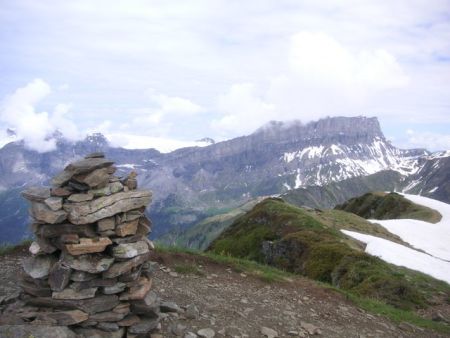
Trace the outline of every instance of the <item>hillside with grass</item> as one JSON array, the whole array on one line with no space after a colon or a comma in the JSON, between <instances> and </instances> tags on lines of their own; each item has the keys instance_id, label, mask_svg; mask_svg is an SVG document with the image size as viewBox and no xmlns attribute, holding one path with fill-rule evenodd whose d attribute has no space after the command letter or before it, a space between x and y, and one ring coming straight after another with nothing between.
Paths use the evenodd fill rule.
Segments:
<instances>
[{"instance_id":1,"label":"hillside with grass","mask_svg":"<svg viewBox=\"0 0 450 338\"><path fill-rule=\"evenodd\" d=\"M411 201L399 194L394 192L389 193L379 192L371 192L355 198L353 198L342 204L336 206L335 209L352 213L367 219L387 220L390 219L416 219L432 223L436 223L440 221L443 216L437 211L422 205L419 205Z\"/></svg>"},{"instance_id":2,"label":"hillside with grass","mask_svg":"<svg viewBox=\"0 0 450 338\"><path fill-rule=\"evenodd\" d=\"M391 240L402 241L380 227L375 226L356 216L339 211L324 212L317 210L295 207L280 199L270 198L256 205L251 211L240 217L211 244L208 250L214 253L253 260L261 263L265 263L290 272L303 275L315 280L323 282L356 295L379 300L398 308L409 309L425 308L437 300L445 303L450 297L450 287L447 283L439 281L421 273L392 265L365 253L363 244L343 234L340 230L352 228L357 231L368 233Z\"/></svg>"}]
</instances>

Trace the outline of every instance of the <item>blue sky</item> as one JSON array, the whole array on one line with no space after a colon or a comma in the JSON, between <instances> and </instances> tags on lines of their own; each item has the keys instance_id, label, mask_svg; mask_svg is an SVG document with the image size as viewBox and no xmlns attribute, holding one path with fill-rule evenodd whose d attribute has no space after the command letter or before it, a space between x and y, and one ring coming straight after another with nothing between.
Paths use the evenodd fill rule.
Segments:
<instances>
[{"instance_id":1,"label":"blue sky","mask_svg":"<svg viewBox=\"0 0 450 338\"><path fill-rule=\"evenodd\" d=\"M427 0L373 1L210 1L76 1L17 0L0 2L0 121L0 144L7 141L6 128L13 128L29 147L43 151L51 150L55 144L47 137L59 129L69 138L78 139L96 131L104 133L113 144L128 147L154 147L167 151L207 136L221 140L250 133L270 120L299 120L306 122L326 116L378 116L387 137L400 147L425 147L432 150L450 149L450 1Z\"/></svg>"}]
</instances>

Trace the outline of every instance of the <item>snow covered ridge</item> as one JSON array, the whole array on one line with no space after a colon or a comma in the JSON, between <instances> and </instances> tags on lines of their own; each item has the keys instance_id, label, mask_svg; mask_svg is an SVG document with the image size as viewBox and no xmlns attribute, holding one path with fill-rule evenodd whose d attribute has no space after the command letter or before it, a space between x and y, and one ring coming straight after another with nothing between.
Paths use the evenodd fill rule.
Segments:
<instances>
[{"instance_id":1,"label":"snow covered ridge","mask_svg":"<svg viewBox=\"0 0 450 338\"><path fill-rule=\"evenodd\" d=\"M322 145L306 147L297 151L284 153L282 157L282 161L293 168L290 174L295 175L295 188L305 185L324 185L334 181L339 181L354 177L370 175L385 170L393 170L398 172L405 177L416 173L421 168L419 159L425 154L419 154L412 157L408 152L394 147L383 139L379 137L375 137L372 142L367 144L361 143L348 146L343 144L334 144L327 146ZM285 186L293 186L286 182Z\"/></svg>"},{"instance_id":2,"label":"snow covered ridge","mask_svg":"<svg viewBox=\"0 0 450 338\"><path fill-rule=\"evenodd\" d=\"M350 231L341 230L346 234L367 244L366 248L366 252L393 264L420 271L436 278L450 283L450 205L430 198L416 195L401 194L412 202L440 211L442 217L441 221L435 224L417 220L407 219L383 220L370 220L370 222L380 224L392 233L397 235L404 241L408 243L413 247L421 250L425 252L418 251L390 241L373 236L358 233Z\"/></svg>"}]
</instances>

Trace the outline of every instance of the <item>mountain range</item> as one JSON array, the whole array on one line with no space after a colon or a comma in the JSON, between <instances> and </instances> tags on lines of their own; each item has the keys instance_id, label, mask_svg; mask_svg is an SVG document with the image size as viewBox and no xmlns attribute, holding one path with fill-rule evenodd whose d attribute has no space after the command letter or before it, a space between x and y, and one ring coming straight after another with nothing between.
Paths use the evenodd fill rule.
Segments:
<instances>
[{"instance_id":1,"label":"mountain range","mask_svg":"<svg viewBox=\"0 0 450 338\"><path fill-rule=\"evenodd\" d=\"M49 179L64 168L66 164L91 152L101 151L116 162L119 176L134 169L138 174L139 187L153 190L154 198L150 211L154 224L153 239L169 235L176 236L209 217L227 212L261 196L280 195L287 196L299 204L310 204L314 207L330 207L373 189L375 184L377 190L394 190L420 194L450 203L450 151L431 153L424 149L398 149L384 137L377 118L357 117L332 117L305 124L298 122L271 122L248 135L202 147L182 148L169 153L161 153L155 149L135 150L112 147L102 134L94 134L79 142L71 142L63 138L61 134L54 135L57 146L55 150L43 153L28 149L22 141L11 142L0 149L0 242L16 242L26 236L27 215L25 202L20 198L20 191L29 185L49 185Z\"/></svg>"}]
</instances>

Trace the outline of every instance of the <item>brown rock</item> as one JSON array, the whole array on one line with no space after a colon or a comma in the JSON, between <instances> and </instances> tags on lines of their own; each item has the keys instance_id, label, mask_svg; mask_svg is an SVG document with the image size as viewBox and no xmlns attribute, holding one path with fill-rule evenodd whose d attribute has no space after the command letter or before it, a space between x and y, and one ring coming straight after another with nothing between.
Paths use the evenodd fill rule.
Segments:
<instances>
[{"instance_id":1,"label":"brown rock","mask_svg":"<svg viewBox=\"0 0 450 338\"><path fill-rule=\"evenodd\" d=\"M92 193L88 192L86 193L79 193L70 195L67 200L75 203L89 201L93 199L94 197L94 195Z\"/></svg>"},{"instance_id":2,"label":"brown rock","mask_svg":"<svg viewBox=\"0 0 450 338\"><path fill-rule=\"evenodd\" d=\"M47 207L44 203L36 202L32 202L31 207L31 213L33 217L37 220L41 222L52 224L60 223L67 219L67 212L63 210L54 211Z\"/></svg>"},{"instance_id":3,"label":"brown rock","mask_svg":"<svg viewBox=\"0 0 450 338\"><path fill-rule=\"evenodd\" d=\"M102 219L97 222L97 230L101 232L109 230L114 230L115 226L115 218L113 217L107 217L109 218Z\"/></svg>"},{"instance_id":4,"label":"brown rock","mask_svg":"<svg viewBox=\"0 0 450 338\"><path fill-rule=\"evenodd\" d=\"M136 267L144 262L149 259L151 253L147 253L139 256L137 256L127 261L115 263L108 269L104 269L108 271L103 271L103 277L106 278L113 278L127 272Z\"/></svg>"},{"instance_id":5,"label":"brown rock","mask_svg":"<svg viewBox=\"0 0 450 338\"><path fill-rule=\"evenodd\" d=\"M143 299L151 288L152 284L152 280L145 277L140 277L136 284L136 285L131 286L127 292L120 295L119 299L122 300L138 300Z\"/></svg>"},{"instance_id":6,"label":"brown rock","mask_svg":"<svg viewBox=\"0 0 450 338\"><path fill-rule=\"evenodd\" d=\"M48 319L56 321L57 325L63 325L65 326L77 324L82 322L88 319L88 314L82 311L78 310L71 310L69 311L50 312L42 313L41 316L45 319L49 318Z\"/></svg>"},{"instance_id":7,"label":"brown rock","mask_svg":"<svg viewBox=\"0 0 450 338\"><path fill-rule=\"evenodd\" d=\"M97 288L91 288L80 290L78 291L71 288L67 288L61 291L54 291L52 294L52 298L56 299L71 300L79 300L91 298L95 297L95 294L97 290Z\"/></svg>"},{"instance_id":8,"label":"brown rock","mask_svg":"<svg viewBox=\"0 0 450 338\"><path fill-rule=\"evenodd\" d=\"M50 286L53 291L61 291L69 284L71 273L72 271L70 267L61 262L56 262L52 267L49 274L49 278L48 281Z\"/></svg>"},{"instance_id":9,"label":"brown rock","mask_svg":"<svg viewBox=\"0 0 450 338\"><path fill-rule=\"evenodd\" d=\"M51 189L51 196L63 197L67 197L71 195L72 193L72 191L66 188L56 187L52 188Z\"/></svg>"},{"instance_id":10,"label":"brown rock","mask_svg":"<svg viewBox=\"0 0 450 338\"><path fill-rule=\"evenodd\" d=\"M138 280L142 273L142 268L143 264L142 264L135 268L134 268L130 271L123 274L119 276L118 280L121 282L128 283Z\"/></svg>"},{"instance_id":11,"label":"brown rock","mask_svg":"<svg viewBox=\"0 0 450 338\"><path fill-rule=\"evenodd\" d=\"M21 193L24 198L30 201L37 202L42 202L45 200L50 197L50 192L49 188L39 187L30 187Z\"/></svg>"},{"instance_id":12,"label":"brown rock","mask_svg":"<svg viewBox=\"0 0 450 338\"><path fill-rule=\"evenodd\" d=\"M62 198L60 197L50 197L46 199L45 198L44 203L53 211L57 211L62 209Z\"/></svg>"},{"instance_id":13,"label":"brown rock","mask_svg":"<svg viewBox=\"0 0 450 338\"><path fill-rule=\"evenodd\" d=\"M130 311L130 303L126 303L122 302L114 308L113 307L112 311L115 312L123 314L128 314Z\"/></svg>"},{"instance_id":14,"label":"brown rock","mask_svg":"<svg viewBox=\"0 0 450 338\"><path fill-rule=\"evenodd\" d=\"M79 243L77 244L68 244L65 246L67 251L72 255L79 255L86 254L90 253L103 252L108 245L112 244L111 240L106 237L102 237L97 239L85 238L80 238Z\"/></svg>"},{"instance_id":15,"label":"brown rock","mask_svg":"<svg viewBox=\"0 0 450 338\"><path fill-rule=\"evenodd\" d=\"M118 225L117 226L115 230L117 236L122 237L129 236L127 235L132 235L136 234L137 229L139 220L137 219L132 221L123 223Z\"/></svg>"},{"instance_id":16,"label":"brown rock","mask_svg":"<svg viewBox=\"0 0 450 338\"><path fill-rule=\"evenodd\" d=\"M151 193L147 191L133 191L131 192L120 192L110 196L101 197L91 201L71 204L64 204L63 208L69 213L68 218L72 224L85 224L94 223L101 219L109 217L121 212L124 212L148 205L151 200Z\"/></svg>"},{"instance_id":17,"label":"brown rock","mask_svg":"<svg viewBox=\"0 0 450 338\"><path fill-rule=\"evenodd\" d=\"M117 322L118 325L122 327L126 327L131 326L140 322L140 318L136 315L132 314L130 314L121 320Z\"/></svg>"},{"instance_id":18,"label":"brown rock","mask_svg":"<svg viewBox=\"0 0 450 338\"><path fill-rule=\"evenodd\" d=\"M144 214L139 220L138 227L136 233L137 235L146 236L151 232L151 222Z\"/></svg>"}]
</instances>

